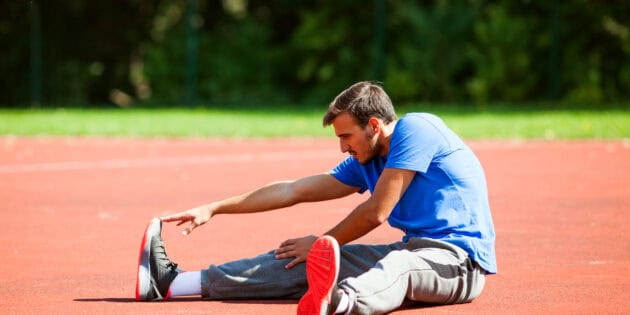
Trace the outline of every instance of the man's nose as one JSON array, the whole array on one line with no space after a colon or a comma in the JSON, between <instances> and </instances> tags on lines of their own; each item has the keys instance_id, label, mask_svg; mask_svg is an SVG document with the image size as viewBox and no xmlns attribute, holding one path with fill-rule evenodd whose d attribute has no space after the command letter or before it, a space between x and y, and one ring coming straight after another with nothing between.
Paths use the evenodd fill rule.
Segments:
<instances>
[{"instance_id":1,"label":"man's nose","mask_svg":"<svg viewBox=\"0 0 630 315\"><path fill-rule=\"evenodd\" d=\"M344 153L348 151L349 150L349 146L348 145L344 143L344 141L340 139L339 143L341 152Z\"/></svg>"}]
</instances>

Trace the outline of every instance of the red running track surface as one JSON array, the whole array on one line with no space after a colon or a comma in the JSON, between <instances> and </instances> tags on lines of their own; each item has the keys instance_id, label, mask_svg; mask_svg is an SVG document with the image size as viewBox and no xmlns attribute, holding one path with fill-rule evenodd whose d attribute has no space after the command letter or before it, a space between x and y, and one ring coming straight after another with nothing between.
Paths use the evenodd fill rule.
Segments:
<instances>
[{"instance_id":1,"label":"red running track surface","mask_svg":"<svg viewBox=\"0 0 630 315\"><path fill-rule=\"evenodd\" d=\"M330 170L342 157L335 139L228 140L179 139L28 138L4 137L0 139L0 255L3 261L0 271L0 313L13 314L33 313L164 314L180 313L249 314L291 314L295 312L297 300L211 301L180 299L157 303L134 302L137 252L143 230L151 217L175 212L255 188L270 181L294 178ZM470 304L447 306L425 306L419 311L424 314L464 313L469 314L621 314L630 312L630 144L626 141L502 141L471 141L470 145L480 158L486 170L497 235L498 275L490 276L483 294ZM316 204L306 204L272 212L246 215L218 216L188 236L182 236L178 227L166 224L163 234L169 256L185 270L199 270L212 264L255 255L273 248L287 238L323 233L366 197L358 195L344 199ZM399 240L402 234L385 225L358 241L369 243L387 243ZM418 308L399 310L394 314L416 314Z\"/></svg>"}]
</instances>

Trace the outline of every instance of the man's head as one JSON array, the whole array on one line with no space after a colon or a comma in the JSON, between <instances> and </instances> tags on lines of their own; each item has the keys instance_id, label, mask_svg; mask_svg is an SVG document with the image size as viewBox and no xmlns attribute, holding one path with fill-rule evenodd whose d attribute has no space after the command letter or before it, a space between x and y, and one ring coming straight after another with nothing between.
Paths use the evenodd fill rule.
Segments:
<instances>
[{"instance_id":1,"label":"man's head","mask_svg":"<svg viewBox=\"0 0 630 315\"><path fill-rule=\"evenodd\" d=\"M340 148L343 153L347 152L362 164L366 164L377 156L386 154L389 147L389 139L395 122L397 118L391 101L383 89L374 83L366 82L360 82L353 85L338 95L331 103L323 121L324 126L333 125L336 134L340 142Z\"/></svg>"},{"instance_id":2,"label":"man's head","mask_svg":"<svg viewBox=\"0 0 630 315\"><path fill-rule=\"evenodd\" d=\"M380 118L384 123L389 124L397 119L392 102L381 86L374 83L363 81L354 84L342 92L331 102L327 111L323 119L323 125L327 126L331 125L334 119L340 114L346 112L352 115L356 120L360 127L365 127L371 117Z\"/></svg>"}]
</instances>

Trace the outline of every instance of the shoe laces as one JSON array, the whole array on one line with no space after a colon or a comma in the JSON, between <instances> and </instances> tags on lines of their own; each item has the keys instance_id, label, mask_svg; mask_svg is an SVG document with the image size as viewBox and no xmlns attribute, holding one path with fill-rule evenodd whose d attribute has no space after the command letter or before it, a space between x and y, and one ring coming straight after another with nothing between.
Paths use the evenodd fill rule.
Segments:
<instances>
[{"instance_id":1,"label":"shoe laces","mask_svg":"<svg viewBox=\"0 0 630 315\"><path fill-rule=\"evenodd\" d=\"M153 249L156 260L156 263L168 269L175 270L176 270L177 266L177 264L171 261L168 257L165 251L164 244L163 240L159 239L154 241L158 242L157 243L155 247Z\"/></svg>"}]
</instances>

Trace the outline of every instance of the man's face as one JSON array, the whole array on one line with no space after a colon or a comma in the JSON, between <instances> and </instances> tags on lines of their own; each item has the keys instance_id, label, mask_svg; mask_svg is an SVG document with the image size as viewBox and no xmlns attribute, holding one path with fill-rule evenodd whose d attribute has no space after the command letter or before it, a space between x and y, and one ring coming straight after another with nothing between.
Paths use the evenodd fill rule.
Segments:
<instances>
[{"instance_id":1,"label":"man's face","mask_svg":"<svg viewBox=\"0 0 630 315\"><path fill-rule=\"evenodd\" d=\"M353 116L347 113L342 113L335 118L332 123L335 132L340 142L340 148L343 154L347 152L362 164L365 164L377 157L381 150L381 146L378 142L378 136L374 131L373 126L369 123L365 128L361 128L357 123Z\"/></svg>"}]
</instances>

